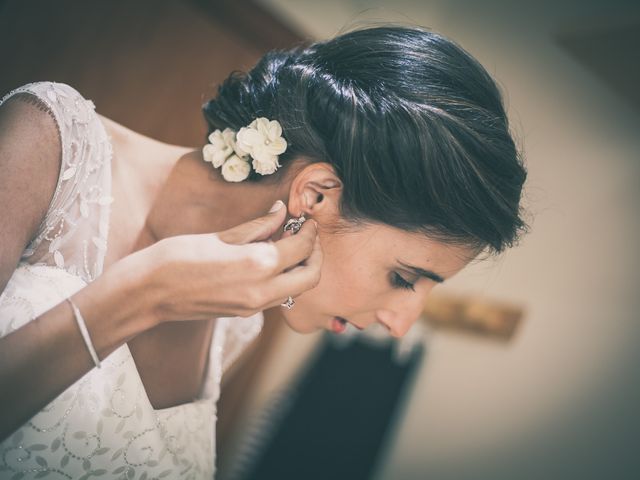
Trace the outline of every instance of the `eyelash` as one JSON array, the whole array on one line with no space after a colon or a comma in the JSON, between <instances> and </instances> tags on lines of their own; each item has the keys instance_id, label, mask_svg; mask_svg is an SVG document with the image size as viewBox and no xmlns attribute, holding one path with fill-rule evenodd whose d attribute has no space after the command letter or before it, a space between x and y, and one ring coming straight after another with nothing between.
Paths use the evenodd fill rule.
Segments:
<instances>
[{"instance_id":1,"label":"eyelash","mask_svg":"<svg viewBox=\"0 0 640 480\"><path fill-rule=\"evenodd\" d=\"M401 276L394 272L392 276L392 285L396 288L411 289L409 290L415 291L413 283L408 282L401 277Z\"/></svg>"}]
</instances>

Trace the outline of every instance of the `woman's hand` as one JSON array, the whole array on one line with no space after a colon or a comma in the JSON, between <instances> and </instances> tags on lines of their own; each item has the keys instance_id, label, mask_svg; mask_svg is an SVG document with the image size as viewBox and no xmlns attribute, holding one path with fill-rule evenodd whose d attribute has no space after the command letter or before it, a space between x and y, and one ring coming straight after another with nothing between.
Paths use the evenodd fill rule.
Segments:
<instances>
[{"instance_id":1,"label":"woman's hand","mask_svg":"<svg viewBox=\"0 0 640 480\"><path fill-rule=\"evenodd\" d=\"M322 254L315 221L307 220L295 236L287 232L275 242L270 239L281 228L286 216L286 207L276 211L224 231L210 234L190 234L166 238L136 253L145 255L146 274L155 316L158 322L181 320L196 320L217 317L240 316L245 317L284 302L289 295L294 297L318 284L320 277Z\"/></svg>"}]
</instances>

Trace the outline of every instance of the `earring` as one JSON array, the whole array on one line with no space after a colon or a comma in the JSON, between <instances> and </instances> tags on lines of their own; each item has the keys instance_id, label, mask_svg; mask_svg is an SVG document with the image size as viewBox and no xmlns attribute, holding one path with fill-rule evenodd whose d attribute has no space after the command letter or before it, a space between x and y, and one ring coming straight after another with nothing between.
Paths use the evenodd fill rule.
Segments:
<instances>
[{"instance_id":1,"label":"earring","mask_svg":"<svg viewBox=\"0 0 640 480\"><path fill-rule=\"evenodd\" d=\"M284 231L291 230L292 234L296 234L300 229L302 225L306 220L305 216L304 218L304 213L302 213L297 219L295 218L288 220L284 227Z\"/></svg>"}]
</instances>

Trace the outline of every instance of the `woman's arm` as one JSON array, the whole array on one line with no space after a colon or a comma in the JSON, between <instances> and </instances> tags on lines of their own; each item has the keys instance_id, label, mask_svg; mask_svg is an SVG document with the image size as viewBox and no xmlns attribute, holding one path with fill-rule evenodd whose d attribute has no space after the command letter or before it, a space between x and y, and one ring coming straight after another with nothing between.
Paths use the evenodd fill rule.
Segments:
<instances>
[{"instance_id":1,"label":"woman's arm","mask_svg":"<svg viewBox=\"0 0 640 480\"><path fill-rule=\"evenodd\" d=\"M25 248L35 235L47 212L56 188L61 166L61 143L54 117L46 105L33 94L25 92L14 95L0 106L0 294L4 290ZM0 340L0 439L4 439L92 368L93 364L68 301L64 301ZM99 358L103 358L135 335L155 325L148 293L144 287L146 280L139 255L133 255L120 262L71 297L82 313Z\"/></svg>"},{"instance_id":2,"label":"woman's arm","mask_svg":"<svg viewBox=\"0 0 640 480\"><path fill-rule=\"evenodd\" d=\"M64 301L0 340L0 442L95 366L81 335L70 305ZM99 358L103 359L124 343L139 333L155 325L156 321L152 313L152 301L144 288L145 280L136 255L132 255L114 265L91 283L70 297L81 312Z\"/></svg>"},{"instance_id":3,"label":"woman's arm","mask_svg":"<svg viewBox=\"0 0 640 480\"><path fill-rule=\"evenodd\" d=\"M28 93L17 93L0 106L0 294L4 290L24 250L36 233L46 214L54 193L59 175L61 162L61 148L59 135L55 121L45 105L34 95Z\"/></svg>"},{"instance_id":4,"label":"woman's arm","mask_svg":"<svg viewBox=\"0 0 640 480\"><path fill-rule=\"evenodd\" d=\"M99 358L103 359L121 345L141 333L161 323L179 320L203 320L220 317L251 315L281 303L288 293L295 296L317 285L320 278L322 254L313 221L304 224L299 234L287 237L271 244L256 240L270 237L284 219L284 207L278 211L217 234L194 234L168 238L120 259L88 285L70 297L81 312ZM0 440L4 439L92 368L93 364L68 302L64 301L0 340Z\"/></svg>"}]
</instances>

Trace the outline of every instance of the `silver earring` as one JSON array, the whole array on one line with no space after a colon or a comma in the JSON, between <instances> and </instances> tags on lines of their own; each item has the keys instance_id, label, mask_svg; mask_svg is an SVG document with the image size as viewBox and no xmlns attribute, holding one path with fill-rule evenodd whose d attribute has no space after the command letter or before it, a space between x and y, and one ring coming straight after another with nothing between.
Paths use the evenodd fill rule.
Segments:
<instances>
[{"instance_id":1,"label":"silver earring","mask_svg":"<svg viewBox=\"0 0 640 480\"><path fill-rule=\"evenodd\" d=\"M292 234L296 234L300 229L302 225L306 220L305 216L304 218L304 213L303 213L297 218L298 219L294 218L288 220L284 227L284 231L291 230Z\"/></svg>"},{"instance_id":2,"label":"silver earring","mask_svg":"<svg viewBox=\"0 0 640 480\"><path fill-rule=\"evenodd\" d=\"M291 309L295 303L295 302L291 296L289 296L285 302L280 305L289 309Z\"/></svg>"},{"instance_id":3,"label":"silver earring","mask_svg":"<svg viewBox=\"0 0 640 480\"><path fill-rule=\"evenodd\" d=\"M284 231L291 230L292 234L296 234L300 229L302 225L306 220L303 213L297 218L293 218L287 221L284 227ZM294 306L295 302L291 296L288 296L286 301L280 305L288 309L290 309Z\"/></svg>"}]
</instances>

